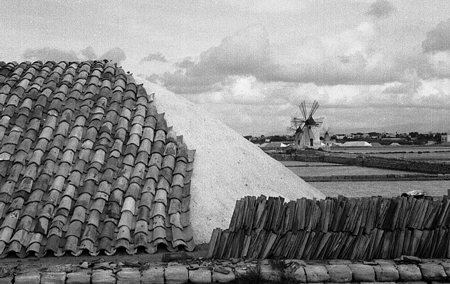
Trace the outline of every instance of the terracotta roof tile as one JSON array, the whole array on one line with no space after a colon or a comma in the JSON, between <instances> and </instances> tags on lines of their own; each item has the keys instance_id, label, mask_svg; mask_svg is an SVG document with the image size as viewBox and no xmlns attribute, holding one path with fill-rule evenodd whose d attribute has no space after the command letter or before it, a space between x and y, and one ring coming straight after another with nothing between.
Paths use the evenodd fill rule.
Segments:
<instances>
[{"instance_id":1,"label":"terracotta roof tile","mask_svg":"<svg viewBox=\"0 0 450 284\"><path fill-rule=\"evenodd\" d=\"M134 78L112 63L96 62L48 62L44 63L38 62L8 63L0 66L0 258L14 253L22 258L29 254L40 256L51 254L59 256L69 253L76 256L85 251L94 256L102 253L113 254L118 250L124 250L130 254L136 253L140 247L148 253L155 253L159 245L164 245L169 250L184 249L193 251L194 245L189 218L190 188L194 151L188 150L182 140L167 123L163 114L159 113L153 104L153 94L148 94L142 85L136 85Z\"/></svg>"}]
</instances>

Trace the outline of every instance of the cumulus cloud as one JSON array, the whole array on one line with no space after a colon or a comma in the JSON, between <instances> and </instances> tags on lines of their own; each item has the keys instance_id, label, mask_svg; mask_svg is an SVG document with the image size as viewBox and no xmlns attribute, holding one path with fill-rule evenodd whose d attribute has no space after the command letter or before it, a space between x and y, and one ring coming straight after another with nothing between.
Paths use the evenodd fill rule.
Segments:
<instances>
[{"instance_id":1,"label":"cumulus cloud","mask_svg":"<svg viewBox=\"0 0 450 284\"><path fill-rule=\"evenodd\" d=\"M307 6L302 1L292 0L263 0L253 1L231 0L224 1L225 2L237 9L247 11L251 11L257 13L295 13L301 11Z\"/></svg>"},{"instance_id":2,"label":"cumulus cloud","mask_svg":"<svg viewBox=\"0 0 450 284\"><path fill-rule=\"evenodd\" d=\"M229 76L234 76L238 75L242 76L259 74L265 71L270 63L270 48L267 31L260 25L256 25L240 31L233 35L224 39L220 45L210 48L201 54L199 60L195 62L188 58L176 64L176 65L182 69L175 72L167 72L162 75L160 79L169 90L180 93L197 93L217 90Z\"/></svg>"},{"instance_id":3,"label":"cumulus cloud","mask_svg":"<svg viewBox=\"0 0 450 284\"><path fill-rule=\"evenodd\" d=\"M424 82L431 80L438 81L447 81L450 76L450 53L425 54L420 51L410 52L388 52L376 48L375 41L380 38L375 23L365 22L355 27L336 34L332 34L319 37L305 37L278 45L270 45L266 30L261 26L253 26L226 38L218 45L208 49L197 58L184 58L171 66L176 69L148 77L154 82L158 82L174 92L181 94L215 112L224 121L243 133L252 123L265 133L269 133L273 127L289 124L290 116L297 115L298 106L302 100L310 101L319 100L322 106L324 116L345 115L351 107L354 116L355 111L378 113L392 120L363 122L370 124L394 123L397 118L389 114L393 108L406 109L430 104L426 98L437 100L443 105L448 105L444 99L450 95L443 84L438 90L429 90ZM348 127L355 127L350 118L346 123ZM339 114L333 113L334 109L342 110ZM260 117L267 111L267 117Z\"/></svg>"},{"instance_id":4,"label":"cumulus cloud","mask_svg":"<svg viewBox=\"0 0 450 284\"><path fill-rule=\"evenodd\" d=\"M163 54L159 52L151 54L152 53L147 56L141 59L143 60L140 61L146 61L150 62L152 61L167 62L167 60Z\"/></svg>"},{"instance_id":5,"label":"cumulus cloud","mask_svg":"<svg viewBox=\"0 0 450 284\"><path fill-rule=\"evenodd\" d=\"M254 76L236 76L225 80L227 81L220 85L220 89L208 91L207 93L191 94L188 96L194 101L201 104L206 103L229 104L248 104L253 105L278 104L278 102L269 96L272 92L271 87L264 83L259 81Z\"/></svg>"},{"instance_id":6,"label":"cumulus cloud","mask_svg":"<svg viewBox=\"0 0 450 284\"><path fill-rule=\"evenodd\" d=\"M401 82L395 82L386 84L384 89L382 93L387 94L397 95L400 94L411 94L415 93L422 84L420 80L413 80L409 82L399 83Z\"/></svg>"},{"instance_id":7,"label":"cumulus cloud","mask_svg":"<svg viewBox=\"0 0 450 284\"><path fill-rule=\"evenodd\" d=\"M252 26L224 39L220 45L211 48L202 53L197 61L187 57L174 65L178 70L174 72L166 72L158 77L159 81L172 91L179 93L194 93L209 92L227 84L232 76L252 76L263 82L312 83L319 85L350 84L366 85L397 81L404 81L405 71L415 66L415 62L398 55L378 52L372 48L371 42L377 35L375 24L368 22L364 22L353 29L346 30L341 33L322 37L305 37L278 46L270 45L267 32L262 26Z\"/></svg>"},{"instance_id":8,"label":"cumulus cloud","mask_svg":"<svg viewBox=\"0 0 450 284\"><path fill-rule=\"evenodd\" d=\"M216 77L218 76L204 74L204 76L194 76L188 75L184 72L179 70L174 72L166 72L161 76L152 76L153 81L160 81L168 89L174 92L183 94L188 93L199 93L215 91L222 89L221 79L225 79Z\"/></svg>"},{"instance_id":9,"label":"cumulus cloud","mask_svg":"<svg viewBox=\"0 0 450 284\"><path fill-rule=\"evenodd\" d=\"M422 43L422 47L425 53L430 53L442 51L450 51L450 18L446 21L442 21L433 29L428 32L426 38Z\"/></svg>"},{"instance_id":10,"label":"cumulus cloud","mask_svg":"<svg viewBox=\"0 0 450 284\"><path fill-rule=\"evenodd\" d=\"M352 85L365 85L382 84L394 82L408 82L412 71L424 78L429 78L437 76L437 67L430 66L429 59L420 52L389 52L378 49L374 45L379 37L375 24L368 22L363 22L353 29L349 29L338 34L320 37L306 37L278 46L271 46L272 63L259 79L269 82L273 81L299 83L313 83L317 85L337 85L341 84ZM443 73L445 68L438 69ZM442 66L442 59L440 64L435 66ZM445 75L440 73L439 78Z\"/></svg>"},{"instance_id":11,"label":"cumulus cloud","mask_svg":"<svg viewBox=\"0 0 450 284\"><path fill-rule=\"evenodd\" d=\"M125 52L120 48L118 46L107 51L106 53L99 57L99 59L106 59L114 62L119 64L126 59L126 57Z\"/></svg>"},{"instance_id":12,"label":"cumulus cloud","mask_svg":"<svg viewBox=\"0 0 450 284\"><path fill-rule=\"evenodd\" d=\"M321 58L316 62L301 62L293 64L285 65L280 64L272 66L271 70L261 79L265 81L293 82L302 83L313 83L319 85L337 85L342 84L349 85L353 84L362 85L380 84L399 80L403 80L404 72L403 66L397 64L397 60L394 57L386 55L379 55L379 59L375 59L360 52L349 55L328 55Z\"/></svg>"},{"instance_id":13,"label":"cumulus cloud","mask_svg":"<svg viewBox=\"0 0 450 284\"><path fill-rule=\"evenodd\" d=\"M270 48L267 31L260 25L256 25L240 31L232 36L225 38L219 46L211 48L204 52L200 56L200 62L191 69L192 75L200 75L206 72L210 72L217 75L244 75L256 73L269 61Z\"/></svg>"},{"instance_id":14,"label":"cumulus cloud","mask_svg":"<svg viewBox=\"0 0 450 284\"><path fill-rule=\"evenodd\" d=\"M195 64L191 57L186 57L181 61L174 64L175 66L180 68L185 69L193 67Z\"/></svg>"},{"instance_id":15,"label":"cumulus cloud","mask_svg":"<svg viewBox=\"0 0 450 284\"><path fill-rule=\"evenodd\" d=\"M92 46L89 46L87 47L81 51L81 54L88 60L93 60L97 58L97 56Z\"/></svg>"},{"instance_id":16,"label":"cumulus cloud","mask_svg":"<svg viewBox=\"0 0 450 284\"><path fill-rule=\"evenodd\" d=\"M349 129L360 128L377 129L392 125L406 124L414 120L412 113L419 109L449 109L448 99L450 95L450 52L434 52L424 53L420 50L408 50L388 51L379 47L379 42L382 37L380 27L372 22L364 22L343 32L319 36L300 37L281 44L270 44L267 33L263 26L252 26L223 39L221 43L206 50L197 57L186 57L175 63L165 62L175 69L148 77L153 81L164 85L172 91L181 94L202 105L226 123L243 134L252 134L285 133L285 127L289 125L290 116L298 115L300 102L318 100L321 105L317 115L331 118L340 121L339 126ZM362 121L354 117L366 117ZM424 110L423 116L430 115Z\"/></svg>"},{"instance_id":17,"label":"cumulus cloud","mask_svg":"<svg viewBox=\"0 0 450 284\"><path fill-rule=\"evenodd\" d=\"M45 48L29 49L25 50L22 57L26 60L30 60L32 61L36 60L47 61L57 61L55 62L64 61L78 61L79 59L77 55L74 51L66 51L54 48L48 47L43 47Z\"/></svg>"},{"instance_id":18,"label":"cumulus cloud","mask_svg":"<svg viewBox=\"0 0 450 284\"><path fill-rule=\"evenodd\" d=\"M22 55L25 60L29 60L34 61L34 60L49 61L71 61L94 60L100 60L107 59L117 63L120 63L126 59L125 52L121 48L117 47L111 49L101 56L97 56L92 46L85 47L86 48L76 52L72 50L68 51L63 50L55 48L48 47L33 49L26 49Z\"/></svg>"},{"instance_id":19,"label":"cumulus cloud","mask_svg":"<svg viewBox=\"0 0 450 284\"><path fill-rule=\"evenodd\" d=\"M382 18L387 18L393 13L397 10L396 9L393 5L393 4L386 0L377 0L371 4L366 14L370 16L373 16L379 19Z\"/></svg>"}]
</instances>

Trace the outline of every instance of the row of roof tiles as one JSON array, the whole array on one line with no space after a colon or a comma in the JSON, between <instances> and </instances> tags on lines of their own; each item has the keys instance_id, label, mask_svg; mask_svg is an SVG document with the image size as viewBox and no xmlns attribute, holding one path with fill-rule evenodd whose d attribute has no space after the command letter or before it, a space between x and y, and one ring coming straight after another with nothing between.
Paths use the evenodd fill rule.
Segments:
<instances>
[{"instance_id":1,"label":"row of roof tiles","mask_svg":"<svg viewBox=\"0 0 450 284\"><path fill-rule=\"evenodd\" d=\"M124 249L131 254L141 248L149 253L155 252L160 244L171 251L181 247L188 250L195 249L189 220L190 182L193 168L194 150L188 150L182 139L167 124L163 114L158 113L153 103L153 95L147 95L146 90L121 68L105 62L59 63L18 63L0 64L0 255L4 257L12 252L22 257L31 253L41 257L50 252L58 256L69 252L75 256L87 250L92 256L99 253L114 254L117 249Z\"/></svg>"}]
</instances>

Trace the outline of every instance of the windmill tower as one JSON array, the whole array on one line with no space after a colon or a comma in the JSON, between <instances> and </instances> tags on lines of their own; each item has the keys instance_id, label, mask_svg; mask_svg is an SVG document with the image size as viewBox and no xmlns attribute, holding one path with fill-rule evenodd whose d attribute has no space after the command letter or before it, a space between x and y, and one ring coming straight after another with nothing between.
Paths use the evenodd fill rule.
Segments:
<instances>
[{"instance_id":1,"label":"windmill tower","mask_svg":"<svg viewBox=\"0 0 450 284\"><path fill-rule=\"evenodd\" d=\"M325 128L324 139L323 143L325 144L325 150L328 151L329 151L332 144L331 141L331 129L329 126Z\"/></svg>"},{"instance_id":2,"label":"windmill tower","mask_svg":"<svg viewBox=\"0 0 450 284\"><path fill-rule=\"evenodd\" d=\"M320 147L320 127L323 122L323 117L315 119L314 120L313 116L319 106L318 102L314 101L310 110L308 114L306 104L304 100L299 107L301 111L303 118L295 117L291 118L291 125L287 130L295 131L294 140L296 148L302 148L311 147L316 148Z\"/></svg>"}]
</instances>

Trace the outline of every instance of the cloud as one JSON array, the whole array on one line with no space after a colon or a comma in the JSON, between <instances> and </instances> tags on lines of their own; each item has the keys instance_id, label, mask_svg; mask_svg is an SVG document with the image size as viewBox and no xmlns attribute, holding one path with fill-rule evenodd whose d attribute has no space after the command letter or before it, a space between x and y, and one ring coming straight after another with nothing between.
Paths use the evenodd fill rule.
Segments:
<instances>
[{"instance_id":1,"label":"cloud","mask_svg":"<svg viewBox=\"0 0 450 284\"><path fill-rule=\"evenodd\" d=\"M142 59L141 61L147 61L151 62L152 61L167 62L167 60L163 54L159 52L152 54L150 54Z\"/></svg>"},{"instance_id":2,"label":"cloud","mask_svg":"<svg viewBox=\"0 0 450 284\"><path fill-rule=\"evenodd\" d=\"M221 79L225 78L219 78L214 75L194 76L187 75L181 71L177 71L175 72L165 72L162 76L156 75L151 76L153 81L157 81L161 82L165 87L173 92L180 94L193 93L200 93L213 91L217 91L222 89Z\"/></svg>"},{"instance_id":3,"label":"cloud","mask_svg":"<svg viewBox=\"0 0 450 284\"><path fill-rule=\"evenodd\" d=\"M394 95L403 94L411 94L417 92L418 89L422 84L420 80L414 80L416 81L412 81L403 83L398 82L390 83L385 85L385 88L382 93L385 94L390 94Z\"/></svg>"},{"instance_id":4,"label":"cloud","mask_svg":"<svg viewBox=\"0 0 450 284\"><path fill-rule=\"evenodd\" d=\"M267 81L295 82L300 83L313 83L319 85L354 84L362 85L379 84L395 81L403 81L407 69L414 66L412 62L404 59L404 55L396 53L388 53L374 48L374 42L378 36L374 23L364 22L355 27L339 33L321 37L305 37L277 46L271 46L272 64L261 79Z\"/></svg>"},{"instance_id":5,"label":"cloud","mask_svg":"<svg viewBox=\"0 0 450 284\"><path fill-rule=\"evenodd\" d=\"M117 47L111 49L101 56L97 56L92 46L89 46L84 49L80 51L76 52L72 50L68 51L50 47L39 48L35 49L26 49L22 55L25 60L29 60L34 61L34 60L49 61L71 61L94 60L100 60L107 59L117 63L120 63L126 59L125 52L121 48Z\"/></svg>"},{"instance_id":6,"label":"cloud","mask_svg":"<svg viewBox=\"0 0 450 284\"><path fill-rule=\"evenodd\" d=\"M392 13L396 11L396 9L389 1L385 0L377 0L371 4L366 14L370 16L373 16L379 19L384 18L388 18Z\"/></svg>"},{"instance_id":7,"label":"cloud","mask_svg":"<svg viewBox=\"0 0 450 284\"><path fill-rule=\"evenodd\" d=\"M235 34L235 35L225 38L219 46L211 48L204 52L200 56L200 62L191 68L192 75L201 75L206 72L210 72L217 75L246 75L258 72L269 60L270 49L267 31L260 25L256 25L240 31Z\"/></svg>"},{"instance_id":8,"label":"cloud","mask_svg":"<svg viewBox=\"0 0 450 284\"><path fill-rule=\"evenodd\" d=\"M365 55L360 51L350 55L342 55L326 56L322 58L317 62L302 62L293 64L285 65L280 64L272 66L270 72L266 73L261 79L265 81L272 81L302 83L313 83L319 85L337 85L341 84L350 85L362 85L381 84L394 81L403 80L404 72L403 67L396 64L396 59L385 55L380 55L380 59L374 59Z\"/></svg>"},{"instance_id":9,"label":"cloud","mask_svg":"<svg viewBox=\"0 0 450 284\"><path fill-rule=\"evenodd\" d=\"M270 48L267 31L260 25L255 25L240 31L233 35L222 40L221 44L211 48L200 54L200 58L195 62L188 57L175 64L182 69L175 72L167 72L160 76L160 81L170 90L179 93L198 93L216 90L226 82L229 76L243 76L259 74L265 71L270 63Z\"/></svg>"},{"instance_id":10,"label":"cloud","mask_svg":"<svg viewBox=\"0 0 450 284\"><path fill-rule=\"evenodd\" d=\"M215 90L219 86L226 85L230 78L234 76L252 76L262 82L313 83L320 85L349 84L369 85L404 80L405 70L414 65L396 54L390 54L379 52L372 48L371 42L377 35L374 23L364 22L353 29L346 30L341 33L322 37L305 37L280 45L270 45L267 32L261 25L252 26L224 39L220 45L211 48L202 53L197 61L186 58L174 65L180 69L175 72L167 72L159 76L159 81L172 91L180 93L198 93Z\"/></svg>"},{"instance_id":11,"label":"cloud","mask_svg":"<svg viewBox=\"0 0 450 284\"><path fill-rule=\"evenodd\" d=\"M389 52L376 48L375 42L379 37L376 24L364 21L357 26L339 33L320 37L305 37L277 45L270 45L266 30L261 26L252 26L223 39L219 45L209 48L197 58L187 57L171 65L174 69L147 77L178 94L184 94L195 102L211 106L223 105L276 106L284 108L284 114L294 115L301 100L305 99L309 101L317 99L330 107L343 108L361 108L369 106L376 109L393 106L416 106L418 102L423 103L420 99L426 91L422 88L424 80L437 80L450 78L450 53L427 55L419 51L413 52Z\"/></svg>"},{"instance_id":12,"label":"cloud","mask_svg":"<svg viewBox=\"0 0 450 284\"><path fill-rule=\"evenodd\" d=\"M99 57L99 59L106 59L114 62L119 64L126 59L126 57L125 52L120 48L118 46L107 51L106 53Z\"/></svg>"},{"instance_id":13,"label":"cloud","mask_svg":"<svg viewBox=\"0 0 450 284\"><path fill-rule=\"evenodd\" d=\"M307 5L301 1L293 0L263 0L253 1L231 0L227 0L222 2L224 2L233 7L233 11L237 9L248 12L249 11L256 13L296 13L300 11L304 10Z\"/></svg>"},{"instance_id":14,"label":"cloud","mask_svg":"<svg viewBox=\"0 0 450 284\"><path fill-rule=\"evenodd\" d=\"M442 51L450 51L450 18L446 21L442 21L433 29L428 32L426 38L422 43L422 48L425 53L430 53Z\"/></svg>"},{"instance_id":15,"label":"cloud","mask_svg":"<svg viewBox=\"0 0 450 284\"><path fill-rule=\"evenodd\" d=\"M274 100L268 96L272 92L270 86L265 83L258 81L254 76L234 76L222 84L218 85L217 86L216 90L209 90L206 92L195 94L190 94L189 97L194 101L201 104L206 103L226 104L259 105L264 105L269 103L274 104L278 104L277 100Z\"/></svg>"},{"instance_id":16,"label":"cloud","mask_svg":"<svg viewBox=\"0 0 450 284\"><path fill-rule=\"evenodd\" d=\"M97 56L92 46L89 46L87 47L81 51L81 54L88 60L93 60L97 58Z\"/></svg>"},{"instance_id":17,"label":"cloud","mask_svg":"<svg viewBox=\"0 0 450 284\"><path fill-rule=\"evenodd\" d=\"M195 64L191 57L186 57L181 61L174 64L175 66L183 69L187 69L193 67Z\"/></svg>"},{"instance_id":18,"label":"cloud","mask_svg":"<svg viewBox=\"0 0 450 284\"><path fill-rule=\"evenodd\" d=\"M43 47L45 48L29 49L25 50L22 56L26 60L32 60L30 61L38 60L45 61L57 61L55 62L64 61L79 61L77 54L73 51L66 51L54 48L48 47Z\"/></svg>"}]
</instances>

